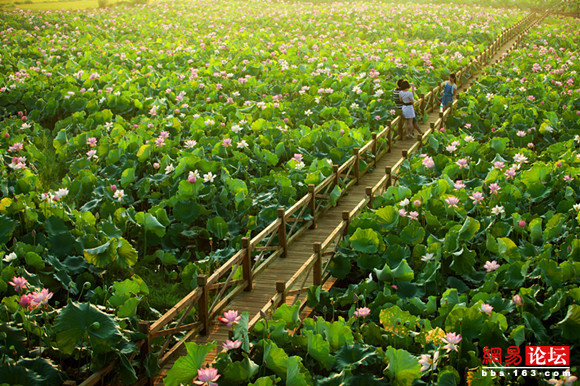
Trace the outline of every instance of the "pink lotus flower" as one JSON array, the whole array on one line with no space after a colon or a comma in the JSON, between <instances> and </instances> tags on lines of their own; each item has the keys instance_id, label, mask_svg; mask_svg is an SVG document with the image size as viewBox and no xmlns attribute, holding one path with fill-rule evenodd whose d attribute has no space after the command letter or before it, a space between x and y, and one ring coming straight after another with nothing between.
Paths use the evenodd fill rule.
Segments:
<instances>
[{"instance_id":1,"label":"pink lotus flower","mask_svg":"<svg viewBox=\"0 0 580 386\"><path fill-rule=\"evenodd\" d=\"M33 307L44 306L42 305L47 305L49 300L53 295L54 294L47 289L45 288L38 292L34 292L30 295L31 297L31 304Z\"/></svg>"},{"instance_id":2,"label":"pink lotus flower","mask_svg":"<svg viewBox=\"0 0 580 386\"><path fill-rule=\"evenodd\" d=\"M232 140L230 138L226 138L222 140L222 146L227 147L233 146L232 145Z\"/></svg>"},{"instance_id":3,"label":"pink lotus flower","mask_svg":"<svg viewBox=\"0 0 580 386\"><path fill-rule=\"evenodd\" d=\"M301 162L303 159L303 155L299 153L295 153L292 159L298 162Z\"/></svg>"},{"instance_id":4,"label":"pink lotus flower","mask_svg":"<svg viewBox=\"0 0 580 386\"><path fill-rule=\"evenodd\" d=\"M433 160L432 157L428 156L427 156L423 159L422 164L423 166L429 169L434 167L435 165Z\"/></svg>"},{"instance_id":5,"label":"pink lotus flower","mask_svg":"<svg viewBox=\"0 0 580 386\"><path fill-rule=\"evenodd\" d=\"M482 202L484 198L484 197L482 192L473 192L471 196L469 198L473 200L473 204L476 205Z\"/></svg>"},{"instance_id":6,"label":"pink lotus flower","mask_svg":"<svg viewBox=\"0 0 580 386\"><path fill-rule=\"evenodd\" d=\"M400 208L402 209L398 209L400 210L398 211L400 216L405 217L407 214L406 210L404 208Z\"/></svg>"},{"instance_id":7,"label":"pink lotus flower","mask_svg":"<svg viewBox=\"0 0 580 386\"><path fill-rule=\"evenodd\" d=\"M227 351L232 349L236 349L240 347L242 342L240 340L236 340L232 341L228 339L226 339L226 340L222 345L223 349Z\"/></svg>"},{"instance_id":8,"label":"pink lotus flower","mask_svg":"<svg viewBox=\"0 0 580 386\"><path fill-rule=\"evenodd\" d=\"M514 178L516 174L516 171L513 167L509 169L503 174L506 176L506 179L512 179Z\"/></svg>"},{"instance_id":9,"label":"pink lotus flower","mask_svg":"<svg viewBox=\"0 0 580 386\"><path fill-rule=\"evenodd\" d=\"M449 197L445 199L445 201L448 205L448 209L449 208L453 207L458 208L457 204L461 201L456 197L454 196L449 196Z\"/></svg>"},{"instance_id":10,"label":"pink lotus flower","mask_svg":"<svg viewBox=\"0 0 580 386\"><path fill-rule=\"evenodd\" d=\"M235 324L239 324L239 320L241 319L241 316L238 316L238 311L236 310L230 310L226 312L224 312L224 317L218 317L218 320L227 325L227 327L230 327Z\"/></svg>"},{"instance_id":11,"label":"pink lotus flower","mask_svg":"<svg viewBox=\"0 0 580 386\"><path fill-rule=\"evenodd\" d=\"M493 314L492 313L493 307L490 305L483 303L479 308L480 311L485 313L489 315Z\"/></svg>"},{"instance_id":12,"label":"pink lotus flower","mask_svg":"<svg viewBox=\"0 0 580 386\"><path fill-rule=\"evenodd\" d=\"M462 340L462 336L454 332L452 333L447 333L445 338L444 339L445 342L448 343L457 344L461 342Z\"/></svg>"},{"instance_id":13,"label":"pink lotus flower","mask_svg":"<svg viewBox=\"0 0 580 386\"><path fill-rule=\"evenodd\" d=\"M18 142L16 143L15 143L11 146L9 146L8 151L11 152L17 152L21 150L23 150L23 144L19 142Z\"/></svg>"},{"instance_id":14,"label":"pink lotus flower","mask_svg":"<svg viewBox=\"0 0 580 386\"><path fill-rule=\"evenodd\" d=\"M459 334L453 333L447 333L445 338L441 338L443 342L447 343L443 348L447 350L448 353L453 350L454 351L458 351L457 346L461 341L463 337Z\"/></svg>"},{"instance_id":15,"label":"pink lotus flower","mask_svg":"<svg viewBox=\"0 0 580 386\"><path fill-rule=\"evenodd\" d=\"M523 301L521 297L519 297L521 296L517 294L513 296L513 300L515 304L519 306L523 305Z\"/></svg>"},{"instance_id":16,"label":"pink lotus flower","mask_svg":"<svg viewBox=\"0 0 580 386\"><path fill-rule=\"evenodd\" d=\"M87 139L87 145L89 145L91 147L96 147L97 145L97 139L95 137L91 137Z\"/></svg>"},{"instance_id":17,"label":"pink lotus flower","mask_svg":"<svg viewBox=\"0 0 580 386\"><path fill-rule=\"evenodd\" d=\"M198 369L198 380L194 381L194 384L198 385L215 386L219 386L215 382L222 376L218 374L218 370L209 366L208 368L204 368Z\"/></svg>"},{"instance_id":18,"label":"pink lotus flower","mask_svg":"<svg viewBox=\"0 0 580 386\"><path fill-rule=\"evenodd\" d=\"M22 307L27 307L30 309L32 309L31 303L32 299L31 295L25 294L23 296L22 294L20 301L19 300L19 305Z\"/></svg>"},{"instance_id":19,"label":"pink lotus flower","mask_svg":"<svg viewBox=\"0 0 580 386\"><path fill-rule=\"evenodd\" d=\"M493 271L499 268L500 266L495 259L494 261L487 261L486 262L483 267L484 268L486 269L488 273Z\"/></svg>"},{"instance_id":20,"label":"pink lotus flower","mask_svg":"<svg viewBox=\"0 0 580 386\"><path fill-rule=\"evenodd\" d=\"M188 177L188 182L193 183L195 183L200 176L198 171L197 169L194 171L190 171Z\"/></svg>"},{"instance_id":21,"label":"pink lotus flower","mask_svg":"<svg viewBox=\"0 0 580 386\"><path fill-rule=\"evenodd\" d=\"M416 211L413 211L409 212L409 213L408 217L413 220L418 220L418 215L420 214Z\"/></svg>"},{"instance_id":22,"label":"pink lotus flower","mask_svg":"<svg viewBox=\"0 0 580 386\"><path fill-rule=\"evenodd\" d=\"M85 154L87 155L87 159L92 159L90 158L98 159L97 152L96 150L90 150Z\"/></svg>"},{"instance_id":23,"label":"pink lotus flower","mask_svg":"<svg viewBox=\"0 0 580 386\"><path fill-rule=\"evenodd\" d=\"M468 163L467 159L463 158L455 162L459 167L459 169L468 168Z\"/></svg>"},{"instance_id":24,"label":"pink lotus flower","mask_svg":"<svg viewBox=\"0 0 580 386\"><path fill-rule=\"evenodd\" d=\"M454 190L460 190L466 187L466 185L461 181L463 180L457 180L454 184Z\"/></svg>"},{"instance_id":25,"label":"pink lotus flower","mask_svg":"<svg viewBox=\"0 0 580 386\"><path fill-rule=\"evenodd\" d=\"M492 194L497 195L500 189L502 188L496 183L492 183L489 187L491 195Z\"/></svg>"},{"instance_id":26,"label":"pink lotus flower","mask_svg":"<svg viewBox=\"0 0 580 386\"><path fill-rule=\"evenodd\" d=\"M12 281L8 283L13 286L15 291L19 292L27 288L28 283L26 279L24 277L20 277L14 276L12 280Z\"/></svg>"},{"instance_id":27,"label":"pink lotus flower","mask_svg":"<svg viewBox=\"0 0 580 386\"><path fill-rule=\"evenodd\" d=\"M493 163L494 167L494 168L498 169L502 169L504 166L504 162L500 161L497 161Z\"/></svg>"},{"instance_id":28,"label":"pink lotus flower","mask_svg":"<svg viewBox=\"0 0 580 386\"><path fill-rule=\"evenodd\" d=\"M413 203L416 208L417 206L417 208L421 206L421 201L419 200L415 200Z\"/></svg>"},{"instance_id":29,"label":"pink lotus flower","mask_svg":"<svg viewBox=\"0 0 580 386\"><path fill-rule=\"evenodd\" d=\"M165 138L160 136L161 137L156 138L155 143L157 147L161 147L164 146L165 142Z\"/></svg>"},{"instance_id":30,"label":"pink lotus flower","mask_svg":"<svg viewBox=\"0 0 580 386\"><path fill-rule=\"evenodd\" d=\"M367 307L360 307L362 308L357 308L354 313L354 315L355 317L364 318L370 314L371 310Z\"/></svg>"}]
</instances>

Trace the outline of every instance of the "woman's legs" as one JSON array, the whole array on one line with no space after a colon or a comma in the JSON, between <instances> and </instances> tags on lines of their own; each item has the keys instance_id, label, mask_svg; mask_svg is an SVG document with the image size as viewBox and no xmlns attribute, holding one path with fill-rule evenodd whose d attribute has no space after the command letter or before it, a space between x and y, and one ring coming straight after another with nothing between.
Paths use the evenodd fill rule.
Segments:
<instances>
[{"instance_id":1,"label":"woman's legs","mask_svg":"<svg viewBox=\"0 0 580 386\"><path fill-rule=\"evenodd\" d=\"M407 118L409 119L405 119L405 125L406 133L406 137L412 137L413 127L413 118Z\"/></svg>"},{"instance_id":2,"label":"woman's legs","mask_svg":"<svg viewBox=\"0 0 580 386\"><path fill-rule=\"evenodd\" d=\"M413 128L417 131L422 137L423 133L420 129L418 124L416 120L413 120Z\"/></svg>"}]
</instances>

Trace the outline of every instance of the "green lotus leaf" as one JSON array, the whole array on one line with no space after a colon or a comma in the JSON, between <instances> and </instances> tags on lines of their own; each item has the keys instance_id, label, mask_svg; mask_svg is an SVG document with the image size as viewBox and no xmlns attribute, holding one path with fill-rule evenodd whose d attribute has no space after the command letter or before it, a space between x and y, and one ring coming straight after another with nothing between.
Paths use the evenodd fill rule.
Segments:
<instances>
[{"instance_id":1,"label":"green lotus leaf","mask_svg":"<svg viewBox=\"0 0 580 386\"><path fill-rule=\"evenodd\" d=\"M214 343L210 343L203 345L199 345L193 342L186 342L185 345L187 351L187 355L179 357L175 362L172 367L167 373L164 379L164 384L170 386L179 386L183 384L190 384L197 375L197 370L201 368L207 355L218 346Z\"/></svg>"},{"instance_id":2,"label":"green lotus leaf","mask_svg":"<svg viewBox=\"0 0 580 386\"><path fill-rule=\"evenodd\" d=\"M379 237L378 233L371 229L366 229L358 228L353 235L351 235L349 240L352 247L356 250L360 252L367 253L374 253L378 252L379 244Z\"/></svg>"},{"instance_id":3,"label":"green lotus leaf","mask_svg":"<svg viewBox=\"0 0 580 386\"><path fill-rule=\"evenodd\" d=\"M102 353L110 351L119 343L123 340L119 327L112 317L88 303L84 303L70 302L67 306L61 309L55 321L54 330L56 334L56 343L60 350L67 354L72 354L73 350L83 342L88 342L95 353Z\"/></svg>"},{"instance_id":4,"label":"green lotus leaf","mask_svg":"<svg viewBox=\"0 0 580 386\"><path fill-rule=\"evenodd\" d=\"M567 313L563 320L557 323L562 331L562 337L571 341L577 341L580 337L580 308L577 304L573 304L568 307Z\"/></svg>"},{"instance_id":5,"label":"green lotus leaf","mask_svg":"<svg viewBox=\"0 0 580 386\"><path fill-rule=\"evenodd\" d=\"M416 356L403 349L396 349L392 347L388 347L386 353L388 365L385 371L391 378L393 385L400 386L411 386L415 380L421 378L421 366L418 361Z\"/></svg>"}]
</instances>

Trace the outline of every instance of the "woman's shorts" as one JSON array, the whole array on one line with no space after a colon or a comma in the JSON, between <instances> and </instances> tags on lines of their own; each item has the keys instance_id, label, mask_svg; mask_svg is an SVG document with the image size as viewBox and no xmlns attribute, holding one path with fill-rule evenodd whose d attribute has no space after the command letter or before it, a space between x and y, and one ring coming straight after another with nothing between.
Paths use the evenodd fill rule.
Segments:
<instances>
[{"instance_id":1,"label":"woman's shorts","mask_svg":"<svg viewBox=\"0 0 580 386\"><path fill-rule=\"evenodd\" d=\"M405 105L403 106L402 107L402 112L405 119L408 119L415 118L415 114L414 107L411 105Z\"/></svg>"}]
</instances>

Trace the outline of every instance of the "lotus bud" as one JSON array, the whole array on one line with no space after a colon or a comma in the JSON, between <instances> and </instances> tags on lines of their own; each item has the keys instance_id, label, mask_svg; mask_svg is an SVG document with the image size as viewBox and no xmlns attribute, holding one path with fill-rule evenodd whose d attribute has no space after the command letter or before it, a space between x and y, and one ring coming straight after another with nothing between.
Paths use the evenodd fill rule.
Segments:
<instances>
[{"instance_id":1,"label":"lotus bud","mask_svg":"<svg viewBox=\"0 0 580 386\"><path fill-rule=\"evenodd\" d=\"M86 281L83 285L83 289L86 290L90 289L92 285L91 283L87 281L87 283Z\"/></svg>"},{"instance_id":2,"label":"lotus bud","mask_svg":"<svg viewBox=\"0 0 580 386\"><path fill-rule=\"evenodd\" d=\"M524 220L520 220L522 221L519 221L518 226L522 228L524 228L526 226L526 222Z\"/></svg>"},{"instance_id":3,"label":"lotus bud","mask_svg":"<svg viewBox=\"0 0 580 386\"><path fill-rule=\"evenodd\" d=\"M420 207L421 205L421 201L419 200L415 200L413 204L414 204L415 207Z\"/></svg>"},{"instance_id":4,"label":"lotus bud","mask_svg":"<svg viewBox=\"0 0 580 386\"><path fill-rule=\"evenodd\" d=\"M556 163L557 168L558 167L561 167L562 166L562 162L560 161Z\"/></svg>"},{"instance_id":5,"label":"lotus bud","mask_svg":"<svg viewBox=\"0 0 580 386\"><path fill-rule=\"evenodd\" d=\"M113 191L116 191L117 189L116 185L112 184L114 185L110 185L110 189Z\"/></svg>"},{"instance_id":6,"label":"lotus bud","mask_svg":"<svg viewBox=\"0 0 580 386\"><path fill-rule=\"evenodd\" d=\"M100 324L99 322L96 322L92 323L89 327L91 330L95 331L100 329Z\"/></svg>"},{"instance_id":7,"label":"lotus bud","mask_svg":"<svg viewBox=\"0 0 580 386\"><path fill-rule=\"evenodd\" d=\"M5 138L9 138L10 136L10 134L9 133L5 133L4 136Z\"/></svg>"}]
</instances>

